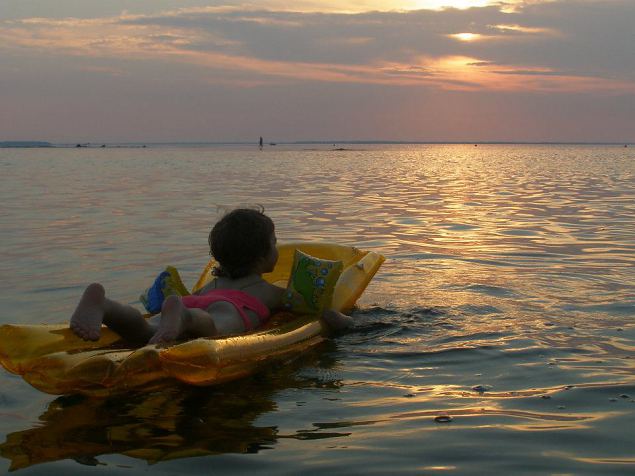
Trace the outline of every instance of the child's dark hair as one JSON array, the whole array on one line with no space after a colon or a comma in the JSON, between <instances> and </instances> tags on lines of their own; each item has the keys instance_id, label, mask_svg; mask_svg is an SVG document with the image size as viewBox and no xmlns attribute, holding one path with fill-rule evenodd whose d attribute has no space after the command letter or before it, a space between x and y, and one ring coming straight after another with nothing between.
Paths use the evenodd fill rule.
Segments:
<instances>
[{"instance_id":1,"label":"child's dark hair","mask_svg":"<svg viewBox=\"0 0 635 476\"><path fill-rule=\"evenodd\" d=\"M260 210L250 209L235 209L222 217L211 230L209 238L210 253L220 265L215 271L216 276L224 276L234 279L243 277L251 273L255 264L259 258L263 258L269 253L271 246L271 237L275 229L273 221Z\"/></svg>"}]
</instances>

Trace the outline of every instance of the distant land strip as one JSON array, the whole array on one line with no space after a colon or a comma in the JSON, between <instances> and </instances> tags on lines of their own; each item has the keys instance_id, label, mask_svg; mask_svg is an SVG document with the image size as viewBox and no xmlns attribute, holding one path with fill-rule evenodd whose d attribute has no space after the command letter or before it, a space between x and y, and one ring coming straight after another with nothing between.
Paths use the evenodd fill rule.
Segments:
<instances>
[{"instance_id":1,"label":"distant land strip","mask_svg":"<svg viewBox=\"0 0 635 476\"><path fill-rule=\"evenodd\" d=\"M5 148L36 148L49 147L53 147L52 143L41 141L5 141L0 143L0 147Z\"/></svg>"},{"instance_id":2,"label":"distant land strip","mask_svg":"<svg viewBox=\"0 0 635 476\"><path fill-rule=\"evenodd\" d=\"M587 145L626 146L635 143L635 141L611 142L528 141L403 141L381 140L344 140L336 141L320 140L305 140L301 141L282 141L266 144L267 148L278 146L307 145L326 145L330 146L351 145ZM119 143L99 142L65 143L53 143L45 141L0 141L0 148L135 148L158 147L188 147L231 146L249 146L258 145L257 141L209 142L126 142Z\"/></svg>"}]
</instances>

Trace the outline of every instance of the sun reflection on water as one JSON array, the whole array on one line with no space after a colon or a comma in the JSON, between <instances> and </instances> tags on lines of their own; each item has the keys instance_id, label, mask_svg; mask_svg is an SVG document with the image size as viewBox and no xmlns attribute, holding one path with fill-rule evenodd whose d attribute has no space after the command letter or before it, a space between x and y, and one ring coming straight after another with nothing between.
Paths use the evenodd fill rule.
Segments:
<instances>
[{"instance_id":1,"label":"sun reflection on water","mask_svg":"<svg viewBox=\"0 0 635 476\"><path fill-rule=\"evenodd\" d=\"M169 466L169 458L180 458L179 465L195 465L196 456L222 461L222 454L232 453L232 465L257 452L266 472L275 464L292 464L310 453L320 461L331 461L337 451L344 464L387 464L403 467L482 468L488 472L538 466L583 473L589 460L624 470L631 454L619 441L627 441L635 408L634 353L635 173L631 150L599 146L514 146L468 145L364 146L365 151L299 150L298 146L263 151L206 149L188 150L29 151L18 157L1 156L5 167L0 197L6 205L3 225L3 265L7 279L3 295L4 322L56 322L66 317L86 282L104 281L111 295L138 306L137 295L167 263L178 267L189 285L207 259L206 241L209 228L224 208L260 202L274 219L280 240L336 241L382 252L388 259L360 302L355 330L329 341L309 355L233 387L136 396L124 401L97 402L66 398L50 400L3 373L2 414L6 440L1 453L19 467L71 457L115 466L120 455ZM174 189L175 179L180 191L167 201L165 191ZM434 422L441 413L452 417L451 423ZM484 458L492 448L501 448L497 458ZM94 169L102 168L100 185L94 183ZM548 456L556 443L562 452ZM77 178L68 188L68 175Z\"/></svg>"}]
</instances>

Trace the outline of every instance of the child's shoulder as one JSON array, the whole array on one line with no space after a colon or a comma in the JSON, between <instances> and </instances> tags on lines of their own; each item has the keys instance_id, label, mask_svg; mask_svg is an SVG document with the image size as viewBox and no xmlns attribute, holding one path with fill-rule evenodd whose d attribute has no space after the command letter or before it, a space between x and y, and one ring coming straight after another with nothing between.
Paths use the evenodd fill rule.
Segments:
<instances>
[{"instance_id":1,"label":"child's shoulder","mask_svg":"<svg viewBox=\"0 0 635 476\"><path fill-rule=\"evenodd\" d=\"M274 309L280 307L281 302L285 289L267 282L263 280L263 282L259 284L258 288L258 293L260 298L270 309Z\"/></svg>"},{"instance_id":2,"label":"child's shoulder","mask_svg":"<svg viewBox=\"0 0 635 476\"><path fill-rule=\"evenodd\" d=\"M262 289L264 289L264 290L272 295L278 296L282 296L285 290L285 289L274 284L268 283L270 282L263 281L262 285Z\"/></svg>"}]
</instances>

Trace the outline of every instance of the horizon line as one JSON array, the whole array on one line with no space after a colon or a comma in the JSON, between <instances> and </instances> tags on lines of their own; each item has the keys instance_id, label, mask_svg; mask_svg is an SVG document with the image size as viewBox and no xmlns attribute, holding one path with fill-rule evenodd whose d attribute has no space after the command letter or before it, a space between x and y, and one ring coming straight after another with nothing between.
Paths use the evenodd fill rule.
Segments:
<instances>
[{"instance_id":1,"label":"horizon line","mask_svg":"<svg viewBox=\"0 0 635 476\"><path fill-rule=\"evenodd\" d=\"M556 141L552 140L534 141L486 140L456 140L452 141L434 140L296 140L294 141L266 141L263 145L269 147L283 145L339 145L343 144L364 145L423 145L427 144L436 145L463 145L467 144L492 145L626 145L635 144L635 140L617 141ZM0 142L0 147L10 148L12 144L19 147L18 143L27 149L31 143L35 147L57 147L61 148L72 147L81 147L92 148L120 146L138 146L201 145L253 145L258 146L258 141L121 141L96 141L62 142L31 140L8 140Z\"/></svg>"}]
</instances>

